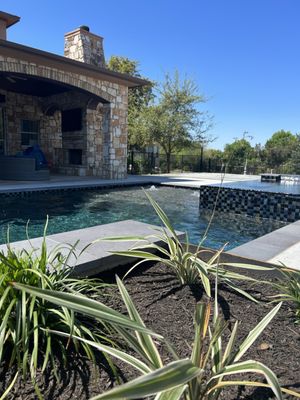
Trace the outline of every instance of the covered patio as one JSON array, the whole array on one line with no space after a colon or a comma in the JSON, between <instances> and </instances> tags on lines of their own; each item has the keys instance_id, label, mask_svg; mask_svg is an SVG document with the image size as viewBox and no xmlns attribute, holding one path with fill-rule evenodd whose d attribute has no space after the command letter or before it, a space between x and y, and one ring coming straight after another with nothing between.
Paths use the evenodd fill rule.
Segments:
<instances>
[{"instance_id":1,"label":"covered patio","mask_svg":"<svg viewBox=\"0 0 300 400\"><path fill-rule=\"evenodd\" d=\"M147 83L143 80L111 71L105 68L102 38L89 32L86 27L82 27L65 35L65 57L6 41L3 34L0 40L0 151L1 157L19 155L30 146L38 144L45 155L52 173L76 176L96 176L105 179L117 179L126 178L127 168L127 114L128 88L143 85ZM0 11L0 19L6 28L20 19ZM82 58L82 54L90 56ZM1 179L6 178L2 173ZM98 49L94 55L94 48Z\"/></svg>"}]
</instances>

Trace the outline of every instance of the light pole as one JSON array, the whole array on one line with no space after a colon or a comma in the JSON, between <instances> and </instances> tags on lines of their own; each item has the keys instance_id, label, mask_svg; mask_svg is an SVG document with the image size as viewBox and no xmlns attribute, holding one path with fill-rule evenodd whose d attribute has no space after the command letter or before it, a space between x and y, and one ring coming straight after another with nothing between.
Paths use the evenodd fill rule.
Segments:
<instances>
[{"instance_id":1,"label":"light pole","mask_svg":"<svg viewBox=\"0 0 300 400\"><path fill-rule=\"evenodd\" d=\"M245 161L243 174L246 175L247 175L247 165L248 161L247 158L248 154L246 152L246 156ZM249 136L248 131L244 131L243 134L243 138L245 141L247 136L251 141L253 138L254 137L250 135Z\"/></svg>"}]
</instances>

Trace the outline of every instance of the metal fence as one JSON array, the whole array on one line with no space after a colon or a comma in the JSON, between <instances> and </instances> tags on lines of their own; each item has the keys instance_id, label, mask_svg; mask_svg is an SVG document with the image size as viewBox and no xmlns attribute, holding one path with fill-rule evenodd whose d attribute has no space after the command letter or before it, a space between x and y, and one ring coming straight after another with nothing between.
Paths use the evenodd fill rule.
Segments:
<instances>
[{"instance_id":1,"label":"metal fence","mask_svg":"<svg viewBox=\"0 0 300 400\"><path fill-rule=\"evenodd\" d=\"M152 152L145 152L133 150L128 151L128 173L135 174L144 174L167 173L167 158L165 154L160 154ZM220 159L206 158L205 156L188 154L190 155L171 155L170 160L170 172L219 172L225 169ZM242 165L236 165L233 162L226 166L226 173L258 175L262 173L269 173L292 174L299 173L300 167L296 168L289 165L282 165L277 168L271 169L257 163L253 164L249 162Z\"/></svg>"},{"instance_id":2,"label":"metal fence","mask_svg":"<svg viewBox=\"0 0 300 400\"><path fill-rule=\"evenodd\" d=\"M128 173L137 175L142 174L167 173L167 158L165 154L152 153L132 150L128 151ZM223 166L222 162L218 159L208 158L189 154L185 155L176 155L172 154L170 160L170 171L175 172L219 172L222 170ZM244 171L244 166L230 166L228 172L242 174ZM249 173L255 173L254 168L248 167Z\"/></svg>"},{"instance_id":3,"label":"metal fence","mask_svg":"<svg viewBox=\"0 0 300 400\"><path fill-rule=\"evenodd\" d=\"M162 154L147 152L141 152L130 150L128 154L128 172L134 174L167 173L167 159L166 155ZM170 160L170 171L187 172L219 172L222 168L222 163L218 160L209 158L204 160L201 156L193 155L171 155Z\"/></svg>"}]
</instances>

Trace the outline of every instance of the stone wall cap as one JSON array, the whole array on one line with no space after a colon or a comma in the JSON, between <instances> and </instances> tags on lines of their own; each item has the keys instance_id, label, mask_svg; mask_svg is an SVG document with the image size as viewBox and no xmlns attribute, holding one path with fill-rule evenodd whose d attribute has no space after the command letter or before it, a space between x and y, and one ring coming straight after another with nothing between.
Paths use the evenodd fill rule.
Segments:
<instances>
[{"instance_id":1,"label":"stone wall cap","mask_svg":"<svg viewBox=\"0 0 300 400\"><path fill-rule=\"evenodd\" d=\"M66 38L70 36L72 36L79 33L79 32L92 37L99 38L103 40L103 37L99 35L92 33L91 32L86 30L81 27L78 28L72 31L65 33L64 37Z\"/></svg>"}]
</instances>

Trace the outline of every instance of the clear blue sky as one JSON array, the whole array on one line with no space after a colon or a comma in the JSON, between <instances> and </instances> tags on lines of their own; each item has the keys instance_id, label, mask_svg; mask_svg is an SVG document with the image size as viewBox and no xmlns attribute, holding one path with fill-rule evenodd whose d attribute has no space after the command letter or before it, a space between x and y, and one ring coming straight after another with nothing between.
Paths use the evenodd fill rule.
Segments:
<instances>
[{"instance_id":1,"label":"clear blue sky","mask_svg":"<svg viewBox=\"0 0 300 400\"><path fill-rule=\"evenodd\" d=\"M232 142L234 137L242 137L243 132L248 131L254 138L251 143L264 143L276 130L285 129L296 133L300 132L300 32L299 28L300 0L105 0L88 0L84 1L56 0L47 1L27 0L1 0L1 10L21 16L21 21L9 29L8 39L12 41L59 54L63 54L63 34L82 25L89 25L91 31L104 37L105 54L107 59L112 55L119 55L140 61L141 75L160 82L165 72L177 69L196 81L201 92L210 99L203 107L214 115L214 127L210 133L218 138L210 147L222 148L225 143Z\"/></svg>"}]
</instances>

